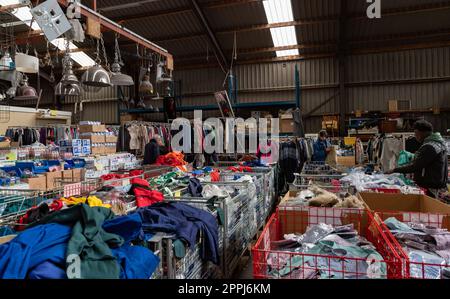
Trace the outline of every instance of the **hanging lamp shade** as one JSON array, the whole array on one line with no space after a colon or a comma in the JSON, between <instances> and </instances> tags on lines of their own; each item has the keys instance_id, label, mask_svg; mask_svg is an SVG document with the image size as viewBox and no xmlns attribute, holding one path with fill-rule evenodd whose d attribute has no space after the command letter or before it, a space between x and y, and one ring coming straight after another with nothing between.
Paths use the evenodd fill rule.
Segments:
<instances>
[{"instance_id":1,"label":"hanging lamp shade","mask_svg":"<svg viewBox=\"0 0 450 299\"><path fill-rule=\"evenodd\" d=\"M69 56L67 56L64 63L65 63L63 75L61 81L62 83L66 85L73 84L79 84L79 81L73 71L73 64Z\"/></svg>"},{"instance_id":2,"label":"hanging lamp shade","mask_svg":"<svg viewBox=\"0 0 450 299\"><path fill-rule=\"evenodd\" d=\"M32 74L38 73L39 69L39 59L36 57L32 56L22 53L17 53L15 56L15 63L17 71L19 71L25 73L34 73Z\"/></svg>"},{"instance_id":3,"label":"hanging lamp shade","mask_svg":"<svg viewBox=\"0 0 450 299\"><path fill-rule=\"evenodd\" d=\"M0 70L3 71L13 70L14 68L14 63L9 53L10 52L6 52L2 58L0 60Z\"/></svg>"},{"instance_id":4,"label":"hanging lamp shade","mask_svg":"<svg viewBox=\"0 0 450 299\"><path fill-rule=\"evenodd\" d=\"M80 96L81 94L81 88L79 84L64 84L61 82L55 86L55 95L60 96Z\"/></svg>"},{"instance_id":5,"label":"hanging lamp shade","mask_svg":"<svg viewBox=\"0 0 450 299\"><path fill-rule=\"evenodd\" d=\"M38 98L38 94L36 90L32 87L28 85L28 78L25 76L22 81L21 83L22 87L21 85L17 90L16 97L14 98L18 100L27 99L36 99Z\"/></svg>"},{"instance_id":6,"label":"hanging lamp shade","mask_svg":"<svg viewBox=\"0 0 450 299\"><path fill-rule=\"evenodd\" d=\"M134 81L132 77L128 75L124 74L121 73L121 67L119 63L118 62L114 62L111 67L112 72L111 75L111 83L116 86L132 86L134 85Z\"/></svg>"},{"instance_id":7,"label":"hanging lamp shade","mask_svg":"<svg viewBox=\"0 0 450 299\"><path fill-rule=\"evenodd\" d=\"M108 73L101 65L97 64L88 69L83 75L82 78L82 83L87 86L99 87L103 88L112 86L110 77Z\"/></svg>"},{"instance_id":8,"label":"hanging lamp shade","mask_svg":"<svg viewBox=\"0 0 450 299\"><path fill-rule=\"evenodd\" d=\"M150 77L147 75L146 74L140 84L139 88L139 92L143 95L152 95L154 91L152 83L150 81Z\"/></svg>"}]
</instances>

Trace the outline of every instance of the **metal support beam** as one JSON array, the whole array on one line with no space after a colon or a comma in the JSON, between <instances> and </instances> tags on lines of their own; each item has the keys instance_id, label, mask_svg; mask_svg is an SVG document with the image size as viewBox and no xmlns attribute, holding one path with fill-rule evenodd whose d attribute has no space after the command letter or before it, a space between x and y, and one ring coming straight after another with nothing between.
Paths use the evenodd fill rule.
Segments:
<instances>
[{"instance_id":1,"label":"metal support beam","mask_svg":"<svg viewBox=\"0 0 450 299\"><path fill-rule=\"evenodd\" d=\"M197 16L200 20L204 28L208 35L208 37L210 41L213 45L216 53L217 58L223 69L228 70L228 61L221 47L204 14L202 10L198 4L196 0L191 0L191 3L195 12Z\"/></svg>"},{"instance_id":2,"label":"metal support beam","mask_svg":"<svg viewBox=\"0 0 450 299\"><path fill-rule=\"evenodd\" d=\"M151 50L165 57L170 60L173 59L172 55L165 49L149 41L143 37L113 21L85 6L80 4L81 14L86 17L99 21L102 26L110 30L115 32L124 37L127 38L133 42ZM58 3L66 7L68 6L67 0L58 0Z\"/></svg>"},{"instance_id":3,"label":"metal support beam","mask_svg":"<svg viewBox=\"0 0 450 299\"><path fill-rule=\"evenodd\" d=\"M340 10L339 33L339 48L338 52L339 74L339 113L340 117L339 121L340 127L340 136L343 137L345 136L346 128L346 118L348 99L347 94L347 90L345 86L346 78L346 28L347 0L340 0Z\"/></svg>"}]
</instances>

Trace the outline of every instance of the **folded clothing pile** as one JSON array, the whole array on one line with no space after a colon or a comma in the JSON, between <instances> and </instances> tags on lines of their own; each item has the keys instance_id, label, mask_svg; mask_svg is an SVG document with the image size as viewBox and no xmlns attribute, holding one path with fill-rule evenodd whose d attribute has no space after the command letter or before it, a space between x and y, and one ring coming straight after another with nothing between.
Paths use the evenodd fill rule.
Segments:
<instances>
[{"instance_id":1,"label":"folded clothing pile","mask_svg":"<svg viewBox=\"0 0 450 299\"><path fill-rule=\"evenodd\" d=\"M385 223L397 240L407 254L411 263L410 268L410 272L411 278L436 279L450 279L450 232L446 229L437 228L419 223L404 223L394 218L387 218Z\"/></svg>"},{"instance_id":2,"label":"folded clothing pile","mask_svg":"<svg viewBox=\"0 0 450 299\"><path fill-rule=\"evenodd\" d=\"M404 194L422 194L422 190L415 185L412 181L406 179L404 175L396 174L389 175L381 174L373 174L371 175L367 174L362 170L355 170L355 171L344 177L340 181L341 183L348 184L355 187L358 192L369 191L375 189L395 189L399 191Z\"/></svg>"},{"instance_id":3,"label":"folded clothing pile","mask_svg":"<svg viewBox=\"0 0 450 299\"><path fill-rule=\"evenodd\" d=\"M322 223L317 225L313 225L307 228L306 232L302 235L290 234L284 236L284 240L272 242L271 247L277 253L269 253L267 263L269 267L268 273L270 277L278 278L303 279L325 278L328 279L356 279L379 278L386 278L387 268L382 256L378 253L375 247L355 230L353 224L335 227ZM284 250L285 254L281 253Z\"/></svg>"},{"instance_id":4,"label":"folded clothing pile","mask_svg":"<svg viewBox=\"0 0 450 299\"><path fill-rule=\"evenodd\" d=\"M337 194L329 192L317 186L313 185L308 188L308 189L301 192L296 198L292 199L287 202L288 205L296 205L303 206L322 207L347 208L364 209L365 207L362 201L357 197L348 193L344 194Z\"/></svg>"}]
</instances>

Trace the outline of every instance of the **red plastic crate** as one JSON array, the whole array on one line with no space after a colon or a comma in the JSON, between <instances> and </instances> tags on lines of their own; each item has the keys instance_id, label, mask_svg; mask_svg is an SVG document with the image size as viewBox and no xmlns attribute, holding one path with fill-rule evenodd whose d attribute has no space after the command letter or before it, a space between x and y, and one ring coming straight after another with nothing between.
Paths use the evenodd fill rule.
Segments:
<instances>
[{"instance_id":1,"label":"red plastic crate","mask_svg":"<svg viewBox=\"0 0 450 299\"><path fill-rule=\"evenodd\" d=\"M405 223L414 222L422 223L426 225L438 228L445 228L450 230L450 226L449 215L412 212L407 212L391 211L389 212L376 212L373 214L380 224L382 231L393 245L397 253L402 259L404 278L413 279L429 279L426 275L426 269L430 267L437 271L437 270L441 271L446 267L450 267L450 264L445 265L410 261L408 254L383 222L387 219L393 217ZM414 268L413 275L411 275L411 269ZM448 219L445 221L442 219Z\"/></svg>"},{"instance_id":2,"label":"red plastic crate","mask_svg":"<svg viewBox=\"0 0 450 299\"><path fill-rule=\"evenodd\" d=\"M399 279L403 278L402 269L402 260L399 254L383 233L379 224L374 220L373 215L364 210L302 207L278 207L277 213L273 214L252 250L254 279L301 279L307 277L309 272L318 270L318 260L322 264L329 265L325 269L321 268L322 272L337 273L340 278L367 278L368 273L364 271L363 267L358 267L358 263L371 262L383 263L386 267L386 277L380 278ZM369 261L362 258L341 257L281 251L274 250L271 241L283 240L283 235L291 233L303 234L309 225L313 225L323 223L335 226L353 224L358 233L372 243L383 258L379 261ZM274 267L273 259L275 262L275 268L280 267L280 260L291 261L295 260L302 259L303 263L288 269L295 270L281 277L274 277L269 275L268 270ZM332 268L331 264L342 263L341 268L336 271L336 267ZM345 266L355 262L356 266L352 271ZM312 265L305 263L305 259L314 261Z\"/></svg>"}]
</instances>

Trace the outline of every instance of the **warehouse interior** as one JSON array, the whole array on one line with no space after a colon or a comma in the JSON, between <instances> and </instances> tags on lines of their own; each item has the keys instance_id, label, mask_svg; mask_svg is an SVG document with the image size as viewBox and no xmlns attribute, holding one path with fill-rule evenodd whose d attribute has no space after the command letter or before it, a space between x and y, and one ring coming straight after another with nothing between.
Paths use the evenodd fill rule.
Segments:
<instances>
[{"instance_id":1,"label":"warehouse interior","mask_svg":"<svg viewBox=\"0 0 450 299\"><path fill-rule=\"evenodd\" d=\"M450 273L450 185L450 9L450 1L432 0L11 0L0 0L0 279L288 279L450 279ZM81 260L80 271L68 272L73 265L65 260L74 254ZM39 248L24 240L48 243L47 248ZM222 134L228 120L233 120L232 130ZM29 245L21 251L14 245L22 241ZM98 236L90 241L89 230ZM91 266L92 258L101 266Z\"/></svg>"}]
</instances>

